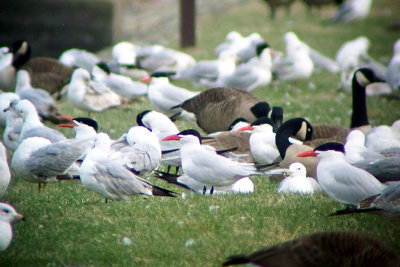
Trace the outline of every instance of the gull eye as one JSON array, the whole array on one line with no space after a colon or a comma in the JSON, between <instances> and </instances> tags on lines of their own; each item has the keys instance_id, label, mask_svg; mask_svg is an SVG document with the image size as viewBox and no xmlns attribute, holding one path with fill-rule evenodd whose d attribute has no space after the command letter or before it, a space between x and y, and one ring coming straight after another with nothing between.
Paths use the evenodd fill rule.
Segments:
<instances>
[{"instance_id":1,"label":"gull eye","mask_svg":"<svg viewBox=\"0 0 400 267\"><path fill-rule=\"evenodd\" d=\"M2 210L3 212L8 214L10 211L11 210L5 209Z\"/></svg>"}]
</instances>

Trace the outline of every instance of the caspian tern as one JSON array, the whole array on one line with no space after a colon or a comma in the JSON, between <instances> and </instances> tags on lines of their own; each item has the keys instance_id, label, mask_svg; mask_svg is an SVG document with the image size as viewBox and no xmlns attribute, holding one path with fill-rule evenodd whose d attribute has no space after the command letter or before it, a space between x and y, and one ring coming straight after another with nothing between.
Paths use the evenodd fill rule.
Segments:
<instances>
[{"instance_id":1,"label":"caspian tern","mask_svg":"<svg viewBox=\"0 0 400 267\"><path fill-rule=\"evenodd\" d=\"M156 186L140 178L118 163L111 160L107 156L109 152L111 143L109 136L103 133L100 133L96 135L95 146L86 156L80 168L79 175L83 185L88 189L100 194L107 199L122 201L120 200L128 200L129 196L136 194L167 196L174 196L173 192Z\"/></svg>"},{"instance_id":2,"label":"caspian tern","mask_svg":"<svg viewBox=\"0 0 400 267\"><path fill-rule=\"evenodd\" d=\"M397 182L390 185L386 188L379 194L373 195L364 199L359 203L355 209L351 209L339 210L330 215L340 215L354 213L366 213L373 212L396 217L400 215L400 183Z\"/></svg>"},{"instance_id":3,"label":"caspian tern","mask_svg":"<svg viewBox=\"0 0 400 267\"><path fill-rule=\"evenodd\" d=\"M312 150L301 153L296 156L301 157L317 157L318 161L316 171L317 179L323 191L329 195L333 199L347 206L355 206L363 199L372 195L379 194L386 186L369 173L350 164L345 159L343 144L331 142L322 145Z\"/></svg>"},{"instance_id":4,"label":"caspian tern","mask_svg":"<svg viewBox=\"0 0 400 267\"><path fill-rule=\"evenodd\" d=\"M0 203L0 252L6 250L10 244L13 238L13 233L12 224L20 220L24 220L24 217L15 210L10 204L4 203Z\"/></svg>"},{"instance_id":5,"label":"caspian tern","mask_svg":"<svg viewBox=\"0 0 400 267\"><path fill-rule=\"evenodd\" d=\"M167 137L163 138L162 141L179 140L183 143L180 151L182 162L183 173L207 187L220 186L230 186L241 178L259 174L253 164L235 162L223 156L218 155L215 151L205 148L201 145L201 135L195 130L189 129Z\"/></svg>"}]
</instances>

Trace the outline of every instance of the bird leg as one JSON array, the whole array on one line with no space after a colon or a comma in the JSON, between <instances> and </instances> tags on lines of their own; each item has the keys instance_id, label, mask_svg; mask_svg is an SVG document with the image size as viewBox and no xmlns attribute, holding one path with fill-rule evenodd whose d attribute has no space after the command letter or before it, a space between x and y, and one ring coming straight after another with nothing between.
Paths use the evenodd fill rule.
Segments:
<instances>
[{"instance_id":1,"label":"bird leg","mask_svg":"<svg viewBox=\"0 0 400 267\"><path fill-rule=\"evenodd\" d=\"M214 187L213 185L210 191L210 195L212 195L214 191Z\"/></svg>"},{"instance_id":2,"label":"bird leg","mask_svg":"<svg viewBox=\"0 0 400 267\"><path fill-rule=\"evenodd\" d=\"M205 195L207 190L206 186L204 186L203 189L203 195Z\"/></svg>"}]
</instances>

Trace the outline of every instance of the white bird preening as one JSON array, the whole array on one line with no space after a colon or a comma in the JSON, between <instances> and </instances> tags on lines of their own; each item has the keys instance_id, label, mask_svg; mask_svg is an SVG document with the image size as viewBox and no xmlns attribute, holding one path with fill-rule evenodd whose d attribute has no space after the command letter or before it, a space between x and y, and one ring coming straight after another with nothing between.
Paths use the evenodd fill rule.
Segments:
<instances>
[{"instance_id":1,"label":"white bird preening","mask_svg":"<svg viewBox=\"0 0 400 267\"><path fill-rule=\"evenodd\" d=\"M310 177L306 177L306 169L304 165L300 163L296 162L289 166L288 176L281 181L277 189L277 193L289 193L308 194L312 194L315 192L321 191L321 187L315 179Z\"/></svg>"},{"instance_id":2,"label":"white bird preening","mask_svg":"<svg viewBox=\"0 0 400 267\"><path fill-rule=\"evenodd\" d=\"M85 69L79 68L74 70L70 82L67 86L67 99L75 106L80 109L89 111L90 112L100 112L109 108L121 106L122 102L122 98L104 84L91 80L90 73Z\"/></svg>"},{"instance_id":3,"label":"white bird preening","mask_svg":"<svg viewBox=\"0 0 400 267\"><path fill-rule=\"evenodd\" d=\"M206 148L201 145L201 135L195 130L189 129L167 137L163 138L162 141L177 140L181 140L182 144L180 151L181 156L183 173L207 187L226 186L230 186L241 178L259 174L253 164L236 162L217 154L215 150L211 150Z\"/></svg>"},{"instance_id":4,"label":"white bird preening","mask_svg":"<svg viewBox=\"0 0 400 267\"><path fill-rule=\"evenodd\" d=\"M310 57L309 47L299 40L296 34L292 32L287 32L284 36L285 41L286 45L286 57L279 62L273 67L273 71L276 75L278 80L287 81L307 80L312 74L314 69L314 64Z\"/></svg>"},{"instance_id":5,"label":"white bird preening","mask_svg":"<svg viewBox=\"0 0 400 267\"><path fill-rule=\"evenodd\" d=\"M344 150L344 146L339 143L331 142L319 146L313 150L307 151L299 154L298 157L317 157L318 161L316 169L317 179L323 191L329 195L333 199L347 206L355 206L363 199L372 195L378 194L387 186L378 181L376 178L369 173L363 170L349 164L345 159Z\"/></svg>"},{"instance_id":6,"label":"white bird preening","mask_svg":"<svg viewBox=\"0 0 400 267\"><path fill-rule=\"evenodd\" d=\"M19 214L11 205L6 203L0 202L0 252L5 250L8 248L12 241L13 237L13 233L12 224L16 222L24 219L23 215Z\"/></svg>"},{"instance_id":7,"label":"white bird preening","mask_svg":"<svg viewBox=\"0 0 400 267\"><path fill-rule=\"evenodd\" d=\"M146 128L141 126L134 126L125 134L124 134L117 140L111 144L111 148L109 158L114 161L127 168L138 175L149 174L160 165L161 159L161 149L159 141L156 135Z\"/></svg>"},{"instance_id":8,"label":"white bird preening","mask_svg":"<svg viewBox=\"0 0 400 267\"><path fill-rule=\"evenodd\" d=\"M169 117L162 113L155 111L149 110L145 110L137 115L136 121L138 125L148 128L153 134L157 136L162 151L170 151L175 150L180 148L181 146L180 142L172 140L167 142L161 142L162 139L167 136L179 133L177 126L173 123ZM181 166L181 162L179 150L174 152L168 153L162 155L162 163L163 163L169 166L173 166L177 167Z\"/></svg>"},{"instance_id":9,"label":"white bird preening","mask_svg":"<svg viewBox=\"0 0 400 267\"><path fill-rule=\"evenodd\" d=\"M128 200L129 196L136 194L167 196L174 196L174 193L168 190L155 186L132 173L122 165L109 159L108 156L110 149L111 141L109 136L104 133L99 133L96 137L94 148L87 154L80 168L79 175L82 183L86 188L95 192L105 197L107 202L108 199L121 201L122 200Z\"/></svg>"},{"instance_id":10,"label":"white bird preening","mask_svg":"<svg viewBox=\"0 0 400 267\"><path fill-rule=\"evenodd\" d=\"M6 147L4 146L2 142L0 142L0 197L2 197L5 193L9 185L11 178L11 174L9 164L8 165L7 152Z\"/></svg>"}]
</instances>

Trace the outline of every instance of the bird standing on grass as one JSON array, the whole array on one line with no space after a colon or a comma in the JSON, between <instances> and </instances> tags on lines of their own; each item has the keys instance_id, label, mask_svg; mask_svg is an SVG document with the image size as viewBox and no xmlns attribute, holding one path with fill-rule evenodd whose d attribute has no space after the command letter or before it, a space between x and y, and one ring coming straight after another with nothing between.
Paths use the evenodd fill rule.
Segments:
<instances>
[{"instance_id":1,"label":"bird standing on grass","mask_svg":"<svg viewBox=\"0 0 400 267\"><path fill-rule=\"evenodd\" d=\"M312 150L300 153L297 157L317 157L318 161L316 169L316 177L323 191L329 195L333 199L345 205L354 207L363 199L372 195L378 194L387 187L369 173L350 164L345 160L344 147L341 143L330 142L322 145Z\"/></svg>"},{"instance_id":2,"label":"bird standing on grass","mask_svg":"<svg viewBox=\"0 0 400 267\"><path fill-rule=\"evenodd\" d=\"M99 133L96 137L94 148L87 154L80 168L79 175L82 183L86 188L95 192L105 197L107 202L108 199L117 201L128 200L129 196L136 194L140 194L158 196L167 196L171 197L175 195L170 191L154 185L134 174L120 164L109 159L108 156L110 149L111 142L109 136L103 133Z\"/></svg>"},{"instance_id":3,"label":"bird standing on grass","mask_svg":"<svg viewBox=\"0 0 400 267\"><path fill-rule=\"evenodd\" d=\"M215 150L208 149L202 146L200 134L196 130L190 129L179 132L180 133L163 138L162 141L177 140L181 140L182 146L180 149L183 173L200 183L209 188L215 186L229 186L236 182L241 178L259 174L253 164L235 162L223 156L218 155Z\"/></svg>"}]
</instances>

